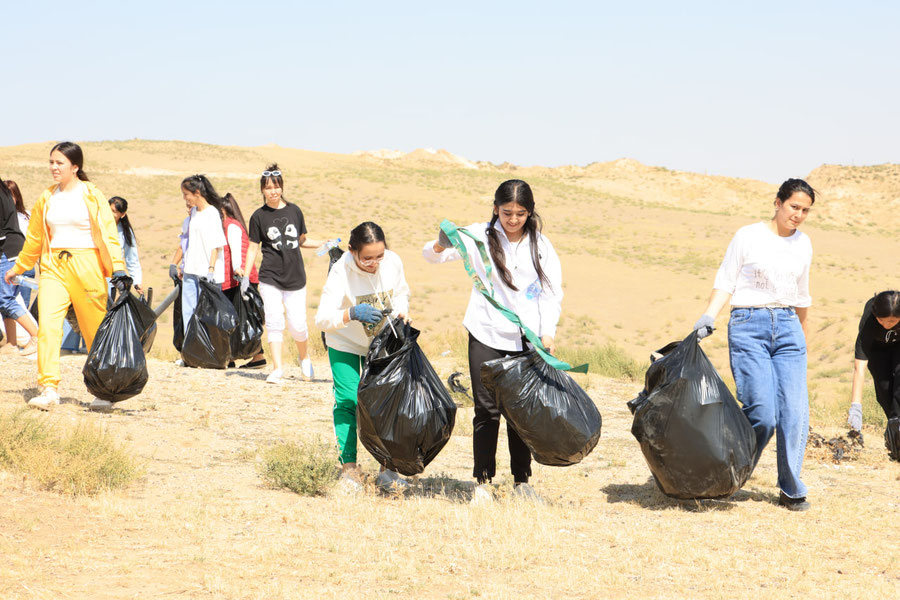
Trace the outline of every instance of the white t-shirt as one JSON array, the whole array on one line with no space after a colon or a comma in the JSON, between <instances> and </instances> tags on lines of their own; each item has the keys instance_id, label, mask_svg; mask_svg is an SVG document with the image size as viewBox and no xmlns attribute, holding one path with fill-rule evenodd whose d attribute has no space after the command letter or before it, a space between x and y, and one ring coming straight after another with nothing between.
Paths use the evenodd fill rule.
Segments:
<instances>
[{"instance_id":1,"label":"white t-shirt","mask_svg":"<svg viewBox=\"0 0 900 600\"><path fill-rule=\"evenodd\" d=\"M518 315L524 324L540 337L548 336L555 337L563 299L561 264L558 256L549 240L540 233L538 237L538 254L541 267L549 281L549 285L542 283L533 264L530 239L525 234L518 243L510 243L499 221L493 225L498 234L504 256L504 262L518 291L513 290L504 284L496 268L492 268L492 275L490 281L493 285L495 299ZM469 302L463 322L465 328L479 341L492 348L508 351L522 350L520 329L489 303L473 285ZM440 263L463 259L457 249L448 249L436 254L433 249L436 240L432 240L423 247L423 256L430 263ZM485 284L489 286L484 264L473 240L467 236L460 234L477 273ZM485 248L489 252L486 230L489 223L476 223L465 228L485 244Z\"/></svg>"},{"instance_id":2,"label":"white t-shirt","mask_svg":"<svg viewBox=\"0 0 900 600\"><path fill-rule=\"evenodd\" d=\"M730 244L715 279L714 288L731 293L731 306L761 306L769 304L780 304L801 308L811 306L812 300L809 291L809 272L812 255L812 247L808 236L797 229L791 236L782 237L772 232L767 224L761 222L743 227L737 231Z\"/></svg>"},{"instance_id":3,"label":"white t-shirt","mask_svg":"<svg viewBox=\"0 0 900 600\"><path fill-rule=\"evenodd\" d=\"M224 280L224 253L222 249L226 243L221 217L216 209L212 206L208 206L199 212L195 207L191 212L187 248L184 254L184 273L203 277L208 274L210 256L214 248L218 248L214 273L214 281L221 284Z\"/></svg>"},{"instance_id":4,"label":"white t-shirt","mask_svg":"<svg viewBox=\"0 0 900 600\"><path fill-rule=\"evenodd\" d=\"M66 191L57 190L50 197L45 219L50 232L50 248L97 248L91 233L90 218L84 196L86 191L84 184L79 182L76 186Z\"/></svg>"}]
</instances>

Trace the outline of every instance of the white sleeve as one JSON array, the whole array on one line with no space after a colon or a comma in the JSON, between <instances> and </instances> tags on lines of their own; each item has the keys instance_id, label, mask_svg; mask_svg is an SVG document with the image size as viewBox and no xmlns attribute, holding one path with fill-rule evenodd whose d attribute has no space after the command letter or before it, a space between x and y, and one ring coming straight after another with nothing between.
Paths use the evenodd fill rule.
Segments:
<instances>
[{"instance_id":1,"label":"white sleeve","mask_svg":"<svg viewBox=\"0 0 900 600\"><path fill-rule=\"evenodd\" d=\"M727 249L723 260L716 275L713 287L712 288L734 294L743 264L743 245L741 232L737 232L731 241Z\"/></svg>"},{"instance_id":2,"label":"white sleeve","mask_svg":"<svg viewBox=\"0 0 900 600\"><path fill-rule=\"evenodd\" d=\"M437 242L437 240L430 241L423 247L422 254L426 261L430 263L437 264L458 260L462 258L459 252L455 248L445 249L441 254L434 251L433 247Z\"/></svg>"},{"instance_id":3,"label":"white sleeve","mask_svg":"<svg viewBox=\"0 0 900 600\"><path fill-rule=\"evenodd\" d=\"M322 331L331 331L344 328L348 325L343 322L344 309L343 302L345 295L345 280L343 270L336 264L328 275L320 300L315 317L315 325Z\"/></svg>"},{"instance_id":4,"label":"white sleeve","mask_svg":"<svg viewBox=\"0 0 900 600\"><path fill-rule=\"evenodd\" d=\"M809 276L812 254L812 249L810 244L808 257L802 273L798 282L798 297L797 302L795 305L796 308L806 308L812 305L812 300L809 289Z\"/></svg>"},{"instance_id":5,"label":"white sleeve","mask_svg":"<svg viewBox=\"0 0 900 600\"><path fill-rule=\"evenodd\" d=\"M394 294L392 298L393 306L395 313L401 313L409 316L409 303L410 289L406 280L404 269L402 263L398 256L397 261L399 266L397 280L394 287Z\"/></svg>"},{"instance_id":6,"label":"white sleeve","mask_svg":"<svg viewBox=\"0 0 900 600\"><path fill-rule=\"evenodd\" d=\"M240 226L232 223L227 227L227 241L230 251L232 266L232 270L236 270L242 268L242 231Z\"/></svg>"},{"instance_id":7,"label":"white sleeve","mask_svg":"<svg viewBox=\"0 0 900 600\"><path fill-rule=\"evenodd\" d=\"M212 209L212 215L204 225L204 234L209 244L209 249L218 248L223 248L227 242L225 236L221 218L213 206Z\"/></svg>"},{"instance_id":8,"label":"white sleeve","mask_svg":"<svg viewBox=\"0 0 900 600\"><path fill-rule=\"evenodd\" d=\"M555 337L557 327L561 313L561 304L563 297L561 264L558 256L549 240L542 238L541 243L545 244L546 257L541 265L544 272L550 282L550 287L542 283L542 291L538 298L540 318L540 327L539 336Z\"/></svg>"}]
</instances>

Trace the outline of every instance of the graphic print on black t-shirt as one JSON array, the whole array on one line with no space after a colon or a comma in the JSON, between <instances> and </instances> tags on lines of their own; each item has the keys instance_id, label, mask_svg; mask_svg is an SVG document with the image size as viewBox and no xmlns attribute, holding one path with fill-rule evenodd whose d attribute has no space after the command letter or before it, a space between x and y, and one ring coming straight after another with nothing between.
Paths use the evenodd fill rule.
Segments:
<instances>
[{"instance_id":1,"label":"graphic print on black t-shirt","mask_svg":"<svg viewBox=\"0 0 900 600\"><path fill-rule=\"evenodd\" d=\"M262 263L259 272L259 280L284 290L299 290L305 286L306 278L302 256L299 249L300 239L307 231L302 211L296 205L288 203L283 207L275 209L265 205L256 210L251 217L248 232L249 240L262 246Z\"/></svg>"}]
</instances>

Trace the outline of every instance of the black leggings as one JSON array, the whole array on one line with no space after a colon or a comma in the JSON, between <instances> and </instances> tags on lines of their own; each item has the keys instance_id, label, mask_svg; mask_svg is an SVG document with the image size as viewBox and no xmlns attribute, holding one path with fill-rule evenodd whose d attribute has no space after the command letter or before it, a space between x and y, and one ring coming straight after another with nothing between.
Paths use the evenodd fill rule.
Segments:
<instances>
[{"instance_id":1,"label":"black leggings","mask_svg":"<svg viewBox=\"0 0 900 600\"><path fill-rule=\"evenodd\" d=\"M491 480L496 474L496 453L499 429L500 410L493 396L482 386L480 370L482 363L494 359L520 354L520 351L505 351L492 348L480 342L469 333L468 358L474 403L473 434L474 476L480 484ZM511 462L511 470L516 483L526 483L531 475L531 452L507 421L508 444Z\"/></svg>"},{"instance_id":2,"label":"black leggings","mask_svg":"<svg viewBox=\"0 0 900 600\"><path fill-rule=\"evenodd\" d=\"M900 345L892 345L876 351L872 349L869 353L868 369L872 375L875 387L876 398L888 418L900 417Z\"/></svg>"}]
</instances>

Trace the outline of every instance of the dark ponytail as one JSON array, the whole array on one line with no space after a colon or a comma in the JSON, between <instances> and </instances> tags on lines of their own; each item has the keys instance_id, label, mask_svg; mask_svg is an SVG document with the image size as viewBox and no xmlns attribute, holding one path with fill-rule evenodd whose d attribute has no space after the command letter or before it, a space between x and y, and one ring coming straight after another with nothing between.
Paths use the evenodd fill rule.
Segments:
<instances>
[{"instance_id":1,"label":"dark ponytail","mask_svg":"<svg viewBox=\"0 0 900 600\"><path fill-rule=\"evenodd\" d=\"M122 215L120 218L119 223L122 227L124 240L127 246L135 247L136 243L136 237L127 215L128 203L126 199L118 196L114 196L109 199L109 204L115 207L116 211Z\"/></svg>"},{"instance_id":2,"label":"dark ponytail","mask_svg":"<svg viewBox=\"0 0 900 600\"><path fill-rule=\"evenodd\" d=\"M501 206L514 202L526 209L529 213L524 226L524 234L528 236L531 247L532 261L540 282L548 287L552 287L540 264L540 257L538 245L542 228L542 220L535 210L535 204L533 194L529 185L521 180L509 180L502 183L495 192L494 206L498 211ZM505 259L499 237L495 225L499 218L499 213L494 213L486 231L491 258L503 283L512 290L518 291L512 281L511 275L505 264Z\"/></svg>"},{"instance_id":3,"label":"dark ponytail","mask_svg":"<svg viewBox=\"0 0 900 600\"><path fill-rule=\"evenodd\" d=\"M216 209L222 219L223 215L222 206L222 199L218 194L206 176L201 174L197 174L183 179L181 186L183 189L193 193L200 193L208 203Z\"/></svg>"},{"instance_id":4,"label":"dark ponytail","mask_svg":"<svg viewBox=\"0 0 900 600\"><path fill-rule=\"evenodd\" d=\"M873 309L873 315L877 318L881 318L900 317L900 291L891 290L880 292L874 296Z\"/></svg>"},{"instance_id":5,"label":"dark ponytail","mask_svg":"<svg viewBox=\"0 0 900 600\"><path fill-rule=\"evenodd\" d=\"M74 165L78 167L76 174L77 178L83 182L90 181L83 167L84 161L83 152L80 146L72 142L65 141L57 144L51 149L51 154L55 151L59 151Z\"/></svg>"}]
</instances>

